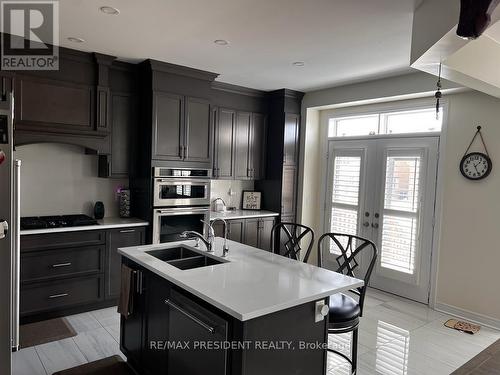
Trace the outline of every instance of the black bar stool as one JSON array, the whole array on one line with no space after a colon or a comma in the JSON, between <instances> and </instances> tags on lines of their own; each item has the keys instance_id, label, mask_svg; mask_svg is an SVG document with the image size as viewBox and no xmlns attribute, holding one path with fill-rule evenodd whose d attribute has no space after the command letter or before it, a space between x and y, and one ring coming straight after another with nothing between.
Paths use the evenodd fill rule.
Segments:
<instances>
[{"instance_id":1,"label":"black bar stool","mask_svg":"<svg viewBox=\"0 0 500 375\"><path fill-rule=\"evenodd\" d=\"M318 243L318 263L320 267L330 266L326 268L335 267L336 272L360 279L364 280L364 286L349 291L358 296L358 301L346 294L341 293L333 295L329 299L329 319L328 334L339 334L352 332L351 355L351 359L345 354L330 348L328 350L346 359L351 365L351 374L356 374L359 318L362 317L364 301L368 284L375 264L378 252L375 244L369 240L353 235L330 233L326 233L319 238ZM361 256L367 261L368 266L365 271L359 268Z\"/></svg>"},{"instance_id":2,"label":"black bar stool","mask_svg":"<svg viewBox=\"0 0 500 375\"><path fill-rule=\"evenodd\" d=\"M303 262L307 262L311 252L314 242L314 231L310 228L301 224L281 222L273 226L271 234L271 241L273 252L296 260L300 260L300 254L302 250L301 243L302 242L306 250L306 252L302 260ZM276 243L278 239L279 243L278 248Z\"/></svg>"}]
</instances>

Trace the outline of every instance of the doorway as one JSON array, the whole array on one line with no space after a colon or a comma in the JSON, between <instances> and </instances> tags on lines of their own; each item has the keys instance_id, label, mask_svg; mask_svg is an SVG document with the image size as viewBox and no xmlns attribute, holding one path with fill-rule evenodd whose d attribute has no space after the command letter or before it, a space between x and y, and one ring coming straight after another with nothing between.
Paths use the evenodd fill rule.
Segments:
<instances>
[{"instance_id":1,"label":"doorway","mask_svg":"<svg viewBox=\"0 0 500 375\"><path fill-rule=\"evenodd\" d=\"M395 137L349 140L328 140L328 162L327 185L325 205L325 232L354 234L370 239L376 244L379 251L377 262L372 275L370 286L384 291L427 304L429 299L437 172L439 141L439 135L415 137Z\"/></svg>"}]
</instances>

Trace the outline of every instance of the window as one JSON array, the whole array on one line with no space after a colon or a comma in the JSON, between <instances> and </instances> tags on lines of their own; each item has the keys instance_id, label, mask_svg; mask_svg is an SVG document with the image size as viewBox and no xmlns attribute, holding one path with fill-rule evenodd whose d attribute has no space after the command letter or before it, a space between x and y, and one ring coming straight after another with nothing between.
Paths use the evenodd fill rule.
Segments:
<instances>
[{"instance_id":1,"label":"window","mask_svg":"<svg viewBox=\"0 0 500 375\"><path fill-rule=\"evenodd\" d=\"M378 113L367 115L338 118L329 118L328 137L340 137L374 135L415 133L430 132L440 132L442 127L442 108L437 120L436 115L435 108L427 108L413 110Z\"/></svg>"}]
</instances>

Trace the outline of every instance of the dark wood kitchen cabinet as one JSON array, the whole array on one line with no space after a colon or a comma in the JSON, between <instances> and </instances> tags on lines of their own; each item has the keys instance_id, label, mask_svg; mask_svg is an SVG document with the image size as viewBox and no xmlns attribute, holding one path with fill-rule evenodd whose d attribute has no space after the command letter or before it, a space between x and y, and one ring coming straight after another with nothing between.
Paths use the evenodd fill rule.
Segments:
<instances>
[{"instance_id":1,"label":"dark wood kitchen cabinet","mask_svg":"<svg viewBox=\"0 0 500 375\"><path fill-rule=\"evenodd\" d=\"M3 109L8 110L9 108L9 96L12 91L12 75L8 73L4 72L0 72L0 109Z\"/></svg>"},{"instance_id":2,"label":"dark wood kitchen cabinet","mask_svg":"<svg viewBox=\"0 0 500 375\"><path fill-rule=\"evenodd\" d=\"M283 176L282 180L283 182L281 215L289 217L295 215L296 209L296 199L297 171L296 167L285 166L283 169Z\"/></svg>"},{"instance_id":3,"label":"dark wood kitchen cabinet","mask_svg":"<svg viewBox=\"0 0 500 375\"><path fill-rule=\"evenodd\" d=\"M126 318L121 315L120 334L120 349L127 357L128 362L134 366L140 366L142 363L142 354L144 346L144 322L146 310L146 295L144 292L144 285L147 285L149 273L143 269L131 263L126 264L133 269L131 288L131 292L132 304L130 308L130 315Z\"/></svg>"},{"instance_id":4,"label":"dark wood kitchen cabinet","mask_svg":"<svg viewBox=\"0 0 500 375\"><path fill-rule=\"evenodd\" d=\"M116 229L61 232L21 236L21 301L20 310L22 321L26 323L93 310L115 305L120 292L121 257L116 250L121 247L136 246L145 244L145 227L125 227Z\"/></svg>"},{"instance_id":5,"label":"dark wood kitchen cabinet","mask_svg":"<svg viewBox=\"0 0 500 375\"><path fill-rule=\"evenodd\" d=\"M95 87L84 84L17 74L15 80L15 111L16 127L23 130L44 131L65 134L79 134L93 132L97 130L95 126Z\"/></svg>"},{"instance_id":6,"label":"dark wood kitchen cabinet","mask_svg":"<svg viewBox=\"0 0 500 375\"><path fill-rule=\"evenodd\" d=\"M267 137L267 116L259 113L252 113L252 119L250 137L249 169L252 179L258 180L265 176L265 170L264 166Z\"/></svg>"},{"instance_id":7,"label":"dark wood kitchen cabinet","mask_svg":"<svg viewBox=\"0 0 500 375\"><path fill-rule=\"evenodd\" d=\"M252 114L247 112L238 112L236 116L236 126L234 152L234 178L238 180L248 179L251 177L250 164L249 166L250 158L250 140L251 130Z\"/></svg>"},{"instance_id":8,"label":"dark wood kitchen cabinet","mask_svg":"<svg viewBox=\"0 0 500 375\"><path fill-rule=\"evenodd\" d=\"M153 111L154 115L153 122L153 159L178 161L183 159L184 135L184 97L181 95L172 94L161 92L155 92L153 95Z\"/></svg>"},{"instance_id":9,"label":"dark wood kitchen cabinet","mask_svg":"<svg viewBox=\"0 0 500 375\"><path fill-rule=\"evenodd\" d=\"M269 251L271 250L271 232L275 222L275 217L265 217L263 218L239 219L227 219L228 231L228 239L261 249ZM216 237L223 237L223 226L221 222L215 222L213 225Z\"/></svg>"},{"instance_id":10,"label":"dark wood kitchen cabinet","mask_svg":"<svg viewBox=\"0 0 500 375\"><path fill-rule=\"evenodd\" d=\"M243 243L245 226L245 220L227 220L227 229L228 233L227 238L234 241L238 242ZM215 222L213 226L216 237L224 237L223 230L223 224L219 221Z\"/></svg>"},{"instance_id":11,"label":"dark wood kitchen cabinet","mask_svg":"<svg viewBox=\"0 0 500 375\"><path fill-rule=\"evenodd\" d=\"M105 292L105 298L110 299L118 299L120 292L121 256L118 252L118 248L141 245L145 243L145 229L142 227L134 227L132 228L125 228L115 229L107 231L106 275Z\"/></svg>"},{"instance_id":12,"label":"dark wood kitchen cabinet","mask_svg":"<svg viewBox=\"0 0 500 375\"><path fill-rule=\"evenodd\" d=\"M137 122L137 96L132 93L111 93L111 135L111 155L99 155L99 166L98 173L99 177L123 178L127 178L129 174L132 134L133 128Z\"/></svg>"},{"instance_id":13,"label":"dark wood kitchen cabinet","mask_svg":"<svg viewBox=\"0 0 500 375\"><path fill-rule=\"evenodd\" d=\"M271 234L275 221L273 217L269 218L265 218L245 219L245 229L244 244L251 246L268 251L271 251Z\"/></svg>"},{"instance_id":14,"label":"dark wood kitchen cabinet","mask_svg":"<svg viewBox=\"0 0 500 375\"><path fill-rule=\"evenodd\" d=\"M284 132L284 141L283 164L286 166L293 166L297 165L298 153L299 127L300 115L288 113L285 115Z\"/></svg>"},{"instance_id":15,"label":"dark wood kitchen cabinet","mask_svg":"<svg viewBox=\"0 0 500 375\"><path fill-rule=\"evenodd\" d=\"M191 162L210 163L212 152L211 154L212 134L213 116L209 101L202 99L190 97L186 97L186 101L185 146L185 160Z\"/></svg>"},{"instance_id":16,"label":"dark wood kitchen cabinet","mask_svg":"<svg viewBox=\"0 0 500 375\"><path fill-rule=\"evenodd\" d=\"M233 172L233 159L234 139L236 123L236 111L223 108L217 110L217 116L215 132L215 140L213 176L217 178L226 179L232 178Z\"/></svg>"},{"instance_id":17,"label":"dark wood kitchen cabinet","mask_svg":"<svg viewBox=\"0 0 500 375\"><path fill-rule=\"evenodd\" d=\"M192 374L225 375L230 371L227 367L228 353L227 349L206 350L193 347L196 341L209 345L228 341L228 321L214 312L207 309L192 299L172 288L170 297L167 302L170 307L168 317L168 339L172 342L190 342L190 349L168 349L168 369L167 374Z\"/></svg>"},{"instance_id":18,"label":"dark wood kitchen cabinet","mask_svg":"<svg viewBox=\"0 0 500 375\"><path fill-rule=\"evenodd\" d=\"M244 180L257 179L261 178L264 172L263 164L264 156L264 146L266 143L266 118L265 114L245 112L221 108L218 111L216 131L215 130L214 170L213 174L215 178Z\"/></svg>"},{"instance_id":19,"label":"dark wood kitchen cabinet","mask_svg":"<svg viewBox=\"0 0 500 375\"><path fill-rule=\"evenodd\" d=\"M203 99L156 91L153 95L153 159L157 160L211 163L211 153L212 115L209 102Z\"/></svg>"}]
</instances>

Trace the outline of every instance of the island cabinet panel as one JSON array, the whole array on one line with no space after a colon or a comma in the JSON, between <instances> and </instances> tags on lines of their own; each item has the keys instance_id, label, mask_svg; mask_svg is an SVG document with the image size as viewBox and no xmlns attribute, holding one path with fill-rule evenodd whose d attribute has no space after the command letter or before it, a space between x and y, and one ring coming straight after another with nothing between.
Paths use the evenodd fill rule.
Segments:
<instances>
[{"instance_id":1,"label":"island cabinet panel","mask_svg":"<svg viewBox=\"0 0 500 375\"><path fill-rule=\"evenodd\" d=\"M164 374L166 375L168 370L168 356L166 351L162 346L169 338L169 306L164 302L170 297L171 285L168 281L150 272L144 273L144 282L145 290L144 290L147 315L147 319L144 319L145 339L146 344L142 353L142 360L144 372L149 375Z\"/></svg>"},{"instance_id":2,"label":"island cabinet panel","mask_svg":"<svg viewBox=\"0 0 500 375\"><path fill-rule=\"evenodd\" d=\"M155 92L153 95L153 154L153 159L162 160L169 160L178 161L183 159L184 135L184 96L161 92Z\"/></svg>"},{"instance_id":3,"label":"island cabinet panel","mask_svg":"<svg viewBox=\"0 0 500 375\"><path fill-rule=\"evenodd\" d=\"M186 100L186 123L185 136L186 142L185 149L185 161L210 163L211 157L212 121L212 115L209 101L196 98L188 97Z\"/></svg>"},{"instance_id":4,"label":"island cabinet panel","mask_svg":"<svg viewBox=\"0 0 500 375\"><path fill-rule=\"evenodd\" d=\"M233 373L238 374L281 375L295 374L322 375L326 373L326 351L319 347L310 346L309 350L300 346L306 343L313 344L327 343L327 319L315 323L315 301L274 313L266 315L241 323L242 330L234 329L241 334L241 340L256 343L281 341L291 343L290 347L284 346L276 350L263 350L255 345L241 353L241 362L233 363ZM240 366L234 368L235 364Z\"/></svg>"},{"instance_id":5,"label":"island cabinet panel","mask_svg":"<svg viewBox=\"0 0 500 375\"><path fill-rule=\"evenodd\" d=\"M214 164L213 177L223 179L228 179L232 178L234 161L233 155L235 130L236 124L236 112L228 109L220 108L217 112L215 135Z\"/></svg>"},{"instance_id":6,"label":"island cabinet panel","mask_svg":"<svg viewBox=\"0 0 500 375\"><path fill-rule=\"evenodd\" d=\"M128 317L121 316L120 333L120 350L126 355L128 360L134 368L140 368L142 364L142 354L146 344L144 337L144 333L143 328L145 320L146 308L144 288L144 282L147 277L148 273L132 262L125 262L127 266L133 269L133 273L130 294L130 298L132 298L131 307L131 312Z\"/></svg>"},{"instance_id":7,"label":"island cabinet panel","mask_svg":"<svg viewBox=\"0 0 500 375\"><path fill-rule=\"evenodd\" d=\"M209 345L213 343L228 341L228 321L215 313L203 307L193 300L173 289L168 302L170 308L168 321L169 341L182 343L186 342L190 344L189 349L181 348L168 350L168 374L190 374L223 375L227 374L227 364L228 354L227 349L209 350L194 346L198 343Z\"/></svg>"},{"instance_id":8,"label":"island cabinet panel","mask_svg":"<svg viewBox=\"0 0 500 375\"><path fill-rule=\"evenodd\" d=\"M109 230L107 233L107 245L106 268L106 292L105 294L107 299L117 299L120 293L121 269L121 256L118 252L118 248L141 245L145 243L145 228L121 228L123 229Z\"/></svg>"}]
</instances>

